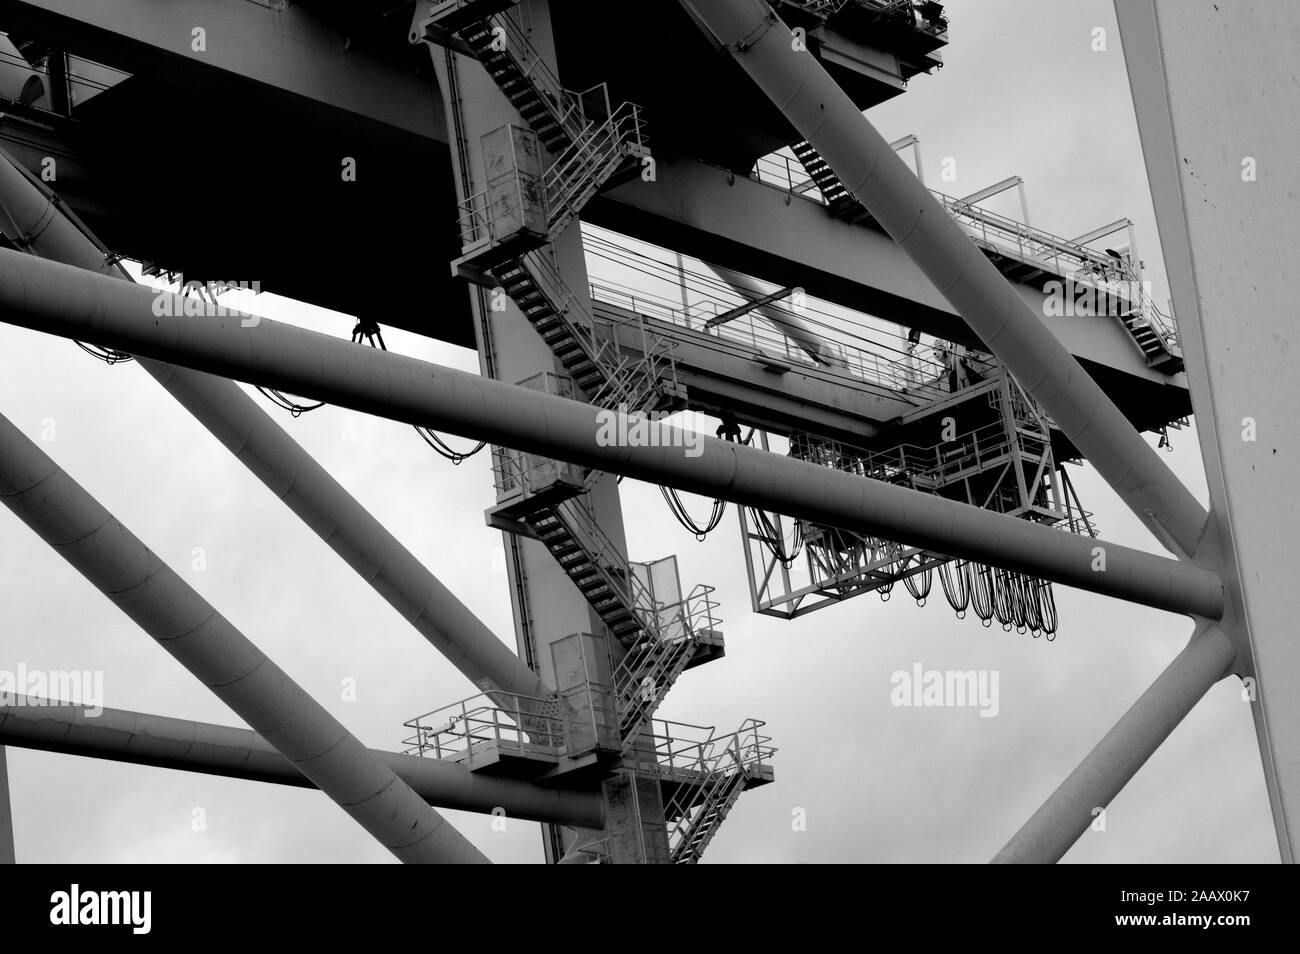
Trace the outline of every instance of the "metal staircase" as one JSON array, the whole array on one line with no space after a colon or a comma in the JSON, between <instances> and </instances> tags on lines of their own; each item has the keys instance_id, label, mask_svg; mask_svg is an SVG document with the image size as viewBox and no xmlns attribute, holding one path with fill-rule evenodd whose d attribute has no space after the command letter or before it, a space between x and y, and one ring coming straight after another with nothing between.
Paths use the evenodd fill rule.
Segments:
<instances>
[{"instance_id":1,"label":"metal staircase","mask_svg":"<svg viewBox=\"0 0 1300 954\"><path fill-rule=\"evenodd\" d=\"M565 283L547 247L573 223L589 200L603 188L639 173L648 149L640 109L629 102L612 109L604 83L584 92L567 91L508 11L516 0L450 0L435 6L416 37L474 55L533 132L511 128L489 162L488 138L483 137L487 187L460 203L459 220L463 255L454 265L455 273L489 288L503 288L551 350L564 374L545 373L520 384L587 401L599 408L630 415L666 411L680 406L684 396L672 357L673 341L648 332L641 319L597 321ZM698 587L682 600L679 586L670 600L657 600L649 564L631 564L596 521L585 498L596 475L589 470L505 448L493 448L499 505L489 512L490 523L532 536L544 545L625 651L607 686L587 685L593 723L617 729L617 737L602 746L599 765L645 739L656 709L685 669L723 654L710 587ZM543 708L535 699L507 705L477 697L407 723L417 733L408 741L420 755L457 759L475 770L520 773L583 771L588 729L563 706ZM696 790L684 810L699 815L692 837L694 861L735 798L717 804L715 779L701 762L673 791ZM538 141L554 159L543 169Z\"/></svg>"},{"instance_id":2,"label":"metal staircase","mask_svg":"<svg viewBox=\"0 0 1300 954\"><path fill-rule=\"evenodd\" d=\"M425 24L424 40L441 44L454 34L476 58L552 155L559 157L552 167L556 174L549 186L562 205L568 190L560 186L581 180L593 191L629 157L647 154L639 108L628 102L611 111L605 83L580 92L566 89L514 19L504 13L519 0L451 0L434 8ZM595 171L612 162L603 177ZM575 203L580 209L583 199Z\"/></svg>"},{"instance_id":3,"label":"metal staircase","mask_svg":"<svg viewBox=\"0 0 1300 954\"><path fill-rule=\"evenodd\" d=\"M630 744L646 726L678 678L687 669L721 653L721 634L716 630L717 620L713 614L716 604L711 597L714 588L700 585L684 601L668 606L657 606L647 613L652 618L645 637L631 647L613 676L615 702L619 717L619 728L626 745Z\"/></svg>"},{"instance_id":4,"label":"metal staircase","mask_svg":"<svg viewBox=\"0 0 1300 954\"><path fill-rule=\"evenodd\" d=\"M800 141L790 148L822 195L832 217L853 223L871 220L870 212L845 188L842 182L828 164L808 141Z\"/></svg>"},{"instance_id":5,"label":"metal staircase","mask_svg":"<svg viewBox=\"0 0 1300 954\"><path fill-rule=\"evenodd\" d=\"M634 734L657 708L685 668L722 656L723 650L711 587L699 585L683 600L673 569L671 593L659 594L652 588L653 564L630 563L588 510L585 498L588 477L580 468L542 457L502 448L493 451L499 504L490 512L489 522L514 532L524 532L541 541L627 653L613 676L617 708L624 737ZM564 380L552 375L540 377L549 389L562 392Z\"/></svg>"},{"instance_id":6,"label":"metal staircase","mask_svg":"<svg viewBox=\"0 0 1300 954\"><path fill-rule=\"evenodd\" d=\"M457 5L460 18L474 17L476 10L490 15L472 20L453 30L470 48L499 88L516 108L526 123L534 129L552 154L558 154L576 141L586 125L582 98L565 89L557 77L514 20L502 12L516 1L504 4L499 0L463 0ZM435 10L432 20L450 23Z\"/></svg>"},{"instance_id":7,"label":"metal staircase","mask_svg":"<svg viewBox=\"0 0 1300 954\"><path fill-rule=\"evenodd\" d=\"M636 608L648 599L638 593L639 584L630 566L579 499L570 499L527 515L524 520L574 583L614 636L626 645L633 642L647 626Z\"/></svg>"},{"instance_id":8,"label":"metal staircase","mask_svg":"<svg viewBox=\"0 0 1300 954\"><path fill-rule=\"evenodd\" d=\"M572 498L529 514L524 519L627 652L613 676L614 698L621 736L629 745L656 711L680 675L688 668L721 656L722 645L711 587L698 585L687 598L668 604L656 600L637 572L638 566L626 561L583 504L582 498Z\"/></svg>"},{"instance_id":9,"label":"metal staircase","mask_svg":"<svg viewBox=\"0 0 1300 954\"><path fill-rule=\"evenodd\" d=\"M579 132L572 143L546 171L543 178L543 190L547 201L551 237L558 235L602 187L622 181L628 176L639 173L641 158L649 154L646 135L639 107L626 101L599 123L591 122Z\"/></svg>"},{"instance_id":10,"label":"metal staircase","mask_svg":"<svg viewBox=\"0 0 1300 954\"><path fill-rule=\"evenodd\" d=\"M660 747L661 773L665 778L679 780L679 785L665 807L671 864L696 864L743 792L772 780L770 767L766 764L775 750L768 744L771 739L759 733L764 723L753 719L745 721L738 731L729 735L680 745L674 737L676 724L666 723L654 733Z\"/></svg>"},{"instance_id":11,"label":"metal staircase","mask_svg":"<svg viewBox=\"0 0 1300 954\"><path fill-rule=\"evenodd\" d=\"M699 791L701 802L690 814L681 816L670 827L670 859L673 864L696 864L745 788L747 780L742 770L731 773L719 773L711 777Z\"/></svg>"},{"instance_id":12,"label":"metal staircase","mask_svg":"<svg viewBox=\"0 0 1300 954\"><path fill-rule=\"evenodd\" d=\"M639 359L628 358L618 345L612 321L601 327L563 281L557 269L542 251L535 251L491 270L492 280L505 290L559 360L564 371L593 405L630 414L663 410L679 401L682 396L671 354L674 344L667 339L642 330L643 351Z\"/></svg>"},{"instance_id":13,"label":"metal staircase","mask_svg":"<svg viewBox=\"0 0 1300 954\"><path fill-rule=\"evenodd\" d=\"M465 41L555 159L536 181L518 170L461 203L460 225L464 255L455 265L462 276L505 290L556 357L565 377L595 406L625 414L643 414L675 408L683 397L671 355L674 343L640 328L640 356L629 357L620 346L613 322L598 323L564 280L543 245L555 241L601 188L637 170L648 150L639 108L628 102L612 110L603 83L583 93L566 91L516 23L500 12L511 5L498 0L456 0L434 9L430 22ZM646 601L630 565L578 498L588 487L592 473L506 451L499 453L498 491L509 497L493 513L522 524L544 544L616 638L627 646L652 637L641 610ZM527 227L536 197L544 207L545 230ZM664 681L659 673L648 673L656 685Z\"/></svg>"},{"instance_id":14,"label":"metal staircase","mask_svg":"<svg viewBox=\"0 0 1300 954\"><path fill-rule=\"evenodd\" d=\"M518 176L518 190L542 207L546 216L545 235L538 231L520 235L520 223L512 216L505 222L498 206L501 195L492 185L460 202L458 218L463 255L456 263L466 278L474 279L473 268L486 269L502 261L509 262L529 250L556 240L593 196L606 186L618 184L639 173L641 159L650 153L639 106L626 102L600 120L592 120L575 133L574 141L542 172L539 181L525 174ZM506 211L517 211L511 203ZM596 88L604 96L604 86Z\"/></svg>"},{"instance_id":15,"label":"metal staircase","mask_svg":"<svg viewBox=\"0 0 1300 954\"><path fill-rule=\"evenodd\" d=\"M1121 323L1143 355L1149 367L1170 374L1182 372L1185 366L1176 327L1171 317L1160 311L1150 299L1141 282L1129 282L1128 287L1136 291L1137 302L1121 316Z\"/></svg>"}]
</instances>

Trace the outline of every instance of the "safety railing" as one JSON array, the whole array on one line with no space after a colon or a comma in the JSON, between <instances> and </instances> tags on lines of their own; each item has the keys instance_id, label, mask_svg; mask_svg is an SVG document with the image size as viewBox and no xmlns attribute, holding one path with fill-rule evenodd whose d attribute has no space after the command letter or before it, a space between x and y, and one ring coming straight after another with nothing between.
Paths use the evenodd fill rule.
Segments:
<instances>
[{"instance_id":1,"label":"safety railing","mask_svg":"<svg viewBox=\"0 0 1300 954\"><path fill-rule=\"evenodd\" d=\"M522 228L530 228L539 235L539 240L554 238L578 214L585 203L623 160L648 152L648 141L640 108L633 103L623 103L612 117L599 122L588 123L559 157L544 170L540 179L517 172L511 177L497 178L486 188L458 202L457 223L464 253L469 253L481 246L498 242L516 234ZM512 188L503 189L503 181L508 182Z\"/></svg>"},{"instance_id":2,"label":"safety railing","mask_svg":"<svg viewBox=\"0 0 1300 954\"><path fill-rule=\"evenodd\" d=\"M549 236L549 210L542 179L517 172L499 177L487 188L466 198L457 204L457 227L461 237L462 251L467 255L482 247L493 245L526 232L534 236L533 245L543 244Z\"/></svg>"},{"instance_id":3,"label":"safety railing","mask_svg":"<svg viewBox=\"0 0 1300 954\"><path fill-rule=\"evenodd\" d=\"M762 720L746 719L739 729L731 733L719 734L716 728L653 718L649 735L631 749L630 755L639 771L650 773L673 773L688 776L706 774L720 769L728 771L753 770L770 762L776 750L770 737L761 731L767 724Z\"/></svg>"},{"instance_id":4,"label":"safety railing","mask_svg":"<svg viewBox=\"0 0 1300 954\"><path fill-rule=\"evenodd\" d=\"M931 22L918 14L913 0L786 0L814 15L825 18L836 14L848 7L857 7L885 18L908 23L919 32L938 36L946 33L948 25L946 19L941 16Z\"/></svg>"},{"instance_id":5,"label":"safety railing","mask_svg":"<svg viewBox=\"0 0 1300 954\"><path fill-rule=\"evenodd\" d=\"M658 631L661 639L668 641L684 639L717 629L721 622L716 613L719 604L712 596L716 587L698 583L687 596L678 603L658 607L656 611Z\"/></svg>"},{"instance_id":6,"label":"safety railing","mask_svg":"<svg viewBox=\"0 0 1300 954\"><path fill-rule=\"evenodd\" d=\"M994 251L1063 278L1128 303L1173 352L1181 355L1175 322L1155 304L1130 265L1082 244L1024 224L1014 219L991 212L935 190L930 190L946 211L963 226L970 236ZM754 181L822 205L827 201L798 160L779 152L759 158L750 176Z\"/></svg>"},{"instance_id":7,"label":"safety railing","mask_svg":"<svg viewBox=\"0 0 1300 954\"><path fill-rule=\"evenodd\" d=\"M491 18L492 25L503 31L505 53L515 61L515 65L525 80L531 83L545 105L571 140L575 140L589 123L588 109L593 102L604 102L604 114L596 118L603 119L609 115L607 90L602 83L586 92L575 92L566 88L515 20L507 14L498 14Z\"/></svg>"},{"instance_id":8,"label":"safety railing","mask_svg":"<svg viewBox=\"0 0 1300 954\"><path fill-rule=\"evenodd\" d=\"M443 759L472 758L476 751L490 746L522 753L532 748L559 752L565 744L567 725L575 716L565 714L560 703L555 700L495 691L491 696L481 693L425 713L403 723L415 733L404 740L407 754Z\"/></svg>"},{"instance_id":9,"label":"safety railing","mask_svg":"<svg viewBox=\"0 0 1300 954\"><path fill-rule=\"evenodd\" d=\"M561 483L571 485L577 494L585 484L586 474L581 467L539 455L523 452L508 448L494 448L492 468L499 503L503 504L518 497L534 496Z\"/></svg>"},{"instance_id":10,"label":"safety railing","mask_svg":"<svg viewBox=\"0 0 1300 954\"><path fill-rule=\"evenodd\" d=\"M895 482L904 480L937 489L961 474L1004 460L1011 450L1011 440L1002 421L996 421L966 434L961 440L926 446L903 444L881 451L871 451L832 441L792 442L790 456L873 479Z\"/></svg>"},{"instance_id":11,"label":"safety railing","mask_svg":"<svg viewBox=\"0 0 1300 954\"><path fill-rule=\"evenodd\" d=\"M554 235L581 207L584 200L600 183L611 167L631 156L645 155L649 146L640 107L626 101L606 121L589 123L575 140L543 174L543 183L551 219L551 231Z\"/></svg>"},{"instance_id":12,"label":"safety railing","mask_svg":"<svg viewBox=\"0 0 1300 954\"><path fill-rule=\"evenodd\" d=\"M938 489L961 477L980 472L1005 460L1016 444L1025 455L1040 457L1046 452L1049 439L1044 425L1042 430L1034 431L1000 419L968 432L958 439L927 446L901 444L883 451L872 451L822 439L791 442L790 456L870 478L892 482L905 481L932 489Z\"/></svg>"},{"instance_id":13,"label":"safety railing","mask_svg":"<svg viewBox=\"0 0 1300 954\"><path fill-rule=\"evenodd\" d=\"M605 377L605 384L598 395L589 395L592 403L608 408L623 406L632 411L647 410L647 403L654 403L656 394L677 390L676 366L670 354L677 345L650 332L639 316L635 318L642 354L638 361L622 354L614 329L615 321L598 322L565 284L558 270L546 255L534 251L525 256L523 263L534 283L555 312L577 332L579 342L589 358Z\"/></svg>"},{"instance_id":14,"label":"safety railing","mask_svg":"<svg viewBox=\"0 0 1300 954\"><path fill-rule=\"evenodd\" d=\"M903 393L935 399L947 395L947 369L943 362L922 355L891 357L880 352L824 338L820 343L824 353L836 359L836 363L818 362L798 342L758 315L749 313L724 323L711 325L709 321L726 311L725 307L713 301L697 302L688 308L674 307L656 296L603 281L592 281L589 286L593 300L750 348L773 357L826 374L847 378L856 383L865 382Z\"/></svg>"},{"instance_id":15,"label":"safety railing","mask_svg":"<svg viewBox=\"0 0 1300 954\"><path fill-rule=\"evenodd\" d=\"M586 473L582 467L543 456L503 447L493 447L492 470L499 503L523 496L532 496L561 482L577 488L584 486ZM572 400L577 398L577 388L569 377L546 370L517 382L519 386Z\"/></svg>"},{"instance_id":16,"label":"safety railing","mask_svg":"<svg viewBox=\"0 0 1300 954\"><path fill-rule=\"evenodd\" d=\"M690 650L687 645L703 633L716 629L720 622L715 612L719 604L711 598L715 587L700 584L681 602L666 606L660 604L648 609L642 609L641 614L648 624L646 637L625 656L612 677L619 713L625 713L635 705L644 692L653 692L658 683L658 677L678 662L678 653Z\"/></svg>"},{"instance_id":17,"label":"safety railing","mask_svg":"<svg viewBox=\"0 0 1300 954\"><path fill-rule=\"evenodd\" d=\"M817 186L815 180L810 177L799 160L794 156L779 152L759 157L749 177L758 182L797 195L805 196L822 204L826 204L825 198Z\"/></svg>"},{"instance_id":18,"label":"safety railing","mask_svg":"<svg viewBox=\"0 0 1300 954\"><path fill-rule=\"evenodd\" d=\"M635 613L640 608L657 606L650 593L632 570L629 562L622 556L619 548L603 529L590 511L577 498L561 502L556 507L556 512L578 544L590 557L595 568L623 605Z\"/></svg>"},{"instance_id":19,"label":"safety railing","mask_svg":"<svg viewBox=\"0 0 1300 954\"><path fill-rule=\"evenodd\" d=\"M1162 311L1155 303L1147 291L1145 282L1129 279L1120 286L1129 292L1129 301L1136 303L1138 312L1145 320L1147 324L1162 340L1166 348L1181 357L1181 344L1176 325L1172 316Z\"/></svg>"},{"instance_id":20,"label":"safety railing","mask_svg":"<svg viewBox=\"0 0 1300 954\"><path fill-rule=\"evenodd\" d=\"M931 190L947 211L965 227L967 232L995 251L1070 280L1077 286L1093 289L1100 297L1109 296L1130 306L1172 351L1179 354L1176 328L1172 319L1157 307L1129 263L1071 240L1023 224L1014 219L978 208L947 195Z\"/></svg>"}]
</instances>

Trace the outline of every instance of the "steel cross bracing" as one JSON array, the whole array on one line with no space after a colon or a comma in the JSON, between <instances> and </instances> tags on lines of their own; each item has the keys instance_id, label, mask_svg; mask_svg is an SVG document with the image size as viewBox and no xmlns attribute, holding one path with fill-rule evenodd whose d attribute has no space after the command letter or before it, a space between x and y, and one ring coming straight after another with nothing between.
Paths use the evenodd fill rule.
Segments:
<instances>
[{"instance_id":1,"label":"steel cross bracing","mask_svg":"<svg viewBox=\"0 0 1300 954\"><path fill-rule=\"evenodd\" d=\"M988 346L1043 404L1073 443L1168 550L1185 566L1236 572L1222 526L1232 515L1209 513L1155 454L1109 398L982 255L983 249L905 167L860 109L815 59L790 55L795 35L764 0L680 0L715 44L726 51L766 97L825 160L849 193L860 201ZM995 859L1001 861L1056 861L1090 823L1090 813L1111 800L1212 685L1230 673L1250 670L1248 634L1237 647L1227 635L1242 629L1240 593L1225 594L1224 613L1198 619L1190 644ZM1169 144L1170 115L1156 108L1146 119L1159 133L1157 146L1167 171L1176 160ZM1155 9L1148 3L1128 24L1130 35L1153 28ZM1288 859L1291 844L1274 795L1283 857ZM1141 78L1165 96L1167 75ZM1270 751L1265 758L1266 774L1275 768ZM1181 200L1170 204L1184 212Z\"/></svg>"},{"instance_id":2,"label":"steel cross bracing","mask_svg":"<svg viewBox=\"0 0 1300 954\"><path fill-rule=\"evenodd\" d=\"M515 695L513 704L498 692L471 706L461 702L440 726L416 722L413 746L431 750L450 758L471 760L486 742L517 751L519 758L555 762L580 753L574 734L599 738L611 719L618 730L606 754L666 778L695 773L695 785L664 793L670 816L672 860L695 861L751 775L765 781L766 738L742 745L738 737L762 725L749 723L726 745L710 731L694 755L673 761L672 745L680 730L647 726L655 706L690 660L692 643L701 643L714 624L707 587L671 606L644 596L635 568L601 532L580 500L590 469L574 466L574 487L564 488L546 505L569 539L552 550L563 563L588 561L606 589L598 598L635 606L622 630L630 651L608 686L595 686L583 705L567 706L565 697ZM550 261L542 246L575 218L587 198L628 169L644 142L636 109L587 108L589 97L565 92L509 17L497 15L509 2L452 0L443 27L483 60L495 80L559 157L542 179L548 226L541 243L528 247L495 229L499 221L467 202L471 240L460 263L461 273L476 280L512 277L518 297L556 312L581 354L579 388L597 407L635 409L671 406L674 387L659 384L671 374L629 363L601 344L594 321L574 317L574 296L544 272ZM1037 520L1053 517L1051 470L1050 440L1021 411L1014 394L1005 407L1016 427L1013 436L971 440L947 454L928 445L898 448L897 461L888 450L834 446L810 435L797 458L878 482L919 488L937 497L960 486L968 503L1012 514L1020 504ZM1057 240L940 196L941 206L971 230L973 220L982 224L976 243L1005 275L1022 279L1079 273L1041 267L1071 256L1096 266L1095 253L1080 255ZM1117 296L1129 305L1121 321L1151 367L1175 368L1177 339L1158 309L1140 297ZM1015 454L1035 472L1018 494L997 488L973 497L970 482ZM836 13L848 5L878 11L912 4L858 2L797 4ZM1229 664L1216 644L1203 661L1206 674L1219 674ZM517 453L513 479L523 485L534 468L522 452ZM672 366L666 349L650 345L643 354ZM497 20L508 40L503 51L490 43ZM522 519L535 534L552 523L527 519L543 510L531 510ZM655 740L656 757L638 754L639 740ZM1214 613L1213 599L1200 599L1197 610ZM536 456L556 471L572 466ZM453 29L454 13L469 16ZM808 528L830 527L805 518ZM494 261L503 246L512 254ZM539 498L547 488L533 481ZM668 745L667 761L657 746Z\"/></svg>"},{"instance_id":3,"label":"steel cross bracing","mask_svg":"<svg viewBox=\"0 0 1300 954\"><path fill-rule=\"evenodd\" d=\"M820 466L702 437L706 453L694 460L653 447L602 448L595 440L595 412L588 405L491 381L264 320L257 324L257 362L252 362L238 314L227 322L185 318L171 319L165 341L149 310L156 293L114 280L0 250L0 290L8 321L69 336L94 340L140 355L198 365L206 370L457 433L618 470L683 489L713 494L832 525L897 537L918 536L936 551L963 553L1029 570L1041 566L1049 578L1171 609L1211 615L1223 613L1222 583L1215 572L1107 543L1113 574L1087 573L1088 547L1069 546L1070 535ZM17 282L15 268L27 278Z\"/></svg>"}]
</instances>

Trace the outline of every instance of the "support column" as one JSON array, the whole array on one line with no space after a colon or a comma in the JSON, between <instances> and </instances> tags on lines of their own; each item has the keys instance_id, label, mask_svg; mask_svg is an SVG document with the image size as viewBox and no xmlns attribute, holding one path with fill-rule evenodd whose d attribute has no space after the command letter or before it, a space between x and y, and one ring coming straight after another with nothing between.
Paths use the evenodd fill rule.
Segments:
<instances>
[{"instance_id":1,"label":"support column","mask_svg":"<svg viewBox=\"0 0 1300 954\"><path fill-rule=\"evenodd\" d=\"M1300 639L1296 638L1295 540L1300 536L1300 512L1296 492L1300 425L1294 328L1296 295L1291 265L1300 255L1300 223L1293 186L1300 176L1300 135L1295 117L1300 88L1294 68L1300 9L1295 3L1217 4L1212 0L1117 0L1115 7L1187 375L1214 520L1215 565L1223 575L1233 613L1224 628L1243 658L1243 675L1251 679L1252 710L1281 859L1291 864L1300 858Z\"/></svg>"},{"instance_id":2,"label":"support column","mask_svg":"<svg viewBox=\"0 0 1300 954\"><path fill-rule=\"evenodd\" d=\"M503 532L507 573L520 657L528 662L550 686L556 685L551 644L577 633L596 634L613 668L624 650L544 545L530 538ZM527 127L517 111L476 59L431 47L432 59L445 102L458 200L462 201L487 187L479 141L483 135L507 124ZM514 385L541 372L562 372L559 361L514 303L498 294L495 310L484 291L470 290L482 375ZM589 285L579 223L575 220L542 254L548 255L580 306L590 310ZM617 482L612 475L598 475L586 500L596 521L625 558L626 546ZM524 0L510 12L553 70L556 66L548 0ZM547 862L556 864L572 846L576 837L571 830L547 829L543 833Z\"/></svg>"}]
</instances>

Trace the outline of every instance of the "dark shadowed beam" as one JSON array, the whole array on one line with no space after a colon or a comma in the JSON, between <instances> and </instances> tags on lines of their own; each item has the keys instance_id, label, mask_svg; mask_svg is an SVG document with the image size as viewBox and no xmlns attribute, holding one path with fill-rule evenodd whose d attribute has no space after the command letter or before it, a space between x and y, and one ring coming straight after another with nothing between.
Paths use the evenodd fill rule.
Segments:
<instances>
[{"instance_id":1,"label":"dark shadowed beam","mask_svg":"<svg viewBox=\"0 0 1300 954\"><path fill-rule=\"evenodd\" d=\"M0 29L45 41L65 50L134 73L204 90L258 87L263 95L279 98L298 108L349 114L358 123L384 125L398 131L447 143L442 100L430 75L418 76L413 66L418 54L400 47L400 53L352 43L334 26L297 2L277 11L247 0L166 0L0 0ZM174 128L229 130L237 115L174 118ZM205 30L206 50L194 50L193 30ZM397 34L404 43L405 26Z\"/></svg>"}]
</instances>

